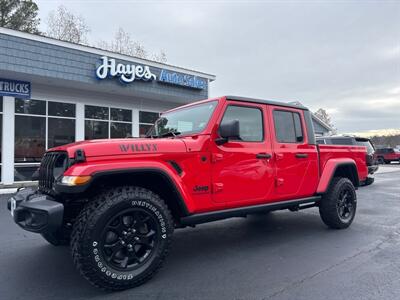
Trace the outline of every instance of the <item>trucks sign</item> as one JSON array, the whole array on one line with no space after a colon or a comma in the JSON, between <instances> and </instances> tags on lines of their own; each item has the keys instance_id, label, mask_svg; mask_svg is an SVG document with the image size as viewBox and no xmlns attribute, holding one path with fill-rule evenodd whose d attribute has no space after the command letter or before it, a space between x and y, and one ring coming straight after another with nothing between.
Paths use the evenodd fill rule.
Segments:
<instances>
[{"instance_id":1,"label":"trucks sign","mask_svg":"<svg viewBox=\"0 0 400 300\"><path fill-rule=\"evenodd\" d=\"M9 96L21 98L30 98L31 96L31 83L29 82L15 80L5 79L0 78L0 96Z\"/></svg>"}]
</instances>

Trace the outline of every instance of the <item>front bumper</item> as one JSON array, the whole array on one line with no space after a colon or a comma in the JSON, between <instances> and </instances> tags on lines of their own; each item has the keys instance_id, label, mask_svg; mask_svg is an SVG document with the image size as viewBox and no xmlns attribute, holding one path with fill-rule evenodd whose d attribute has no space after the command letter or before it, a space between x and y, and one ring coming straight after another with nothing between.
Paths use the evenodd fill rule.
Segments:
<instances>
[{"instance_id":1,"label":"front bumper","mask_svg":"<svg viewBox=\"0 0 400 300\"><path fill-rule=\"evenodd\" d=\"M13 217L15 223L25 230L37 233L48 233L55 232L58 228L62 226L64 210L63 204L55 201L52 197L38 192L31 189L23 189L18 192L8 200L7 205Z\"/></svg>"}]
</instances>

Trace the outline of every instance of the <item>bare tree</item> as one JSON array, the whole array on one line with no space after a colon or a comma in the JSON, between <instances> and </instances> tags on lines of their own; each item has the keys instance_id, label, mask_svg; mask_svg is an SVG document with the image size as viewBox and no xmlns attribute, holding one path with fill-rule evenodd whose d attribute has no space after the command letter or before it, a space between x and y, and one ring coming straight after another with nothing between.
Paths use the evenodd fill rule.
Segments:
<instances>
[{"instance_id":1,"label":"bare tree","mask_svg":"<svg viewBox=\"0 0 400 300\"><path fill-rule=\"evenodd\" d=\"M396 147L400 145L400 135L398 134L394 134L392 135L388 135L386 136L382 135L378 136L378 135L371 137L372 142L373 142L376 147Z\"/></svg>"},{"instance_id":2,"label":"bare tree","mask_svg":"<svg viewBox=\"0 0 400 300\"><path fill-rule=\"evenodd\" d=\"M164 50L160 50L160 51L161 52L152 54L151 59L158 62L162 63L166 63L167 61L167 56Z\"/></svg>"},{"instance_id":3,"label":"bare tree","mask_svg":"<svg viewBox=\"0 0 400 300\"><path fill-rule=\"evenodd\" d=\"M114 37L114 39L109 42L103 41L98 42L98 47L111 51L131 56L134 56L142 58L147 58L148 54L143 45L136 41L131 38L130 34L126 32L123 28L119 27Z\"/></svg>"},{"instance_id":4,"label":"bare tree","mask_svg":"<svg viewBox=\"0 0 400 300\"><path fill-rule=\"evenodd\" d=\"M321 108L320 108L313 114L316 116L322 121L327 124L330 125L331 123L331 119L329 115L325 109Z\"/></svg>"},{"instance_id":5,"label":"bare tree","mask_svg":"<svg viewBox=\"0 0 400 300\"><path fill-rule=\"evenodd\" d=\"M336 134L337 132L337 131L336 127L332 124L331 119L331 118L325 109L321 108L319 108L314 114L315 116L326 124L330 126L332 129L332 134Z\"/></svg>"},{"instance_id":6,"label":"bare tree","mask_svg":"<svg viewBox=\"0 0 400 300\"><path fill-rule=\"evenodd\" d=\"M47 26L46 35L50 37L70 42L76 43L83 44L87 43L87 35L90 31L90 30L83 17L79 15L75 15L71 12L64 6L60 5L55 11L50 11L47 21Z\"/></svg>"},{"instance_id":7,"label":"bare tree","mask_svg":"<svg viewBox=\"0 0 400 300\"><path fill-rule=\"evenodd\" d=\"M120 26L115 35L113 40L109 41L99 41L97 44L98 47L107 50L127 55L141 58L148 59L149 57L148 53L144 45L137 41L133 40L130 34L123 29ZM167 57L164 51L160 51L160 54L151 54L150 59L163 63L167 61Z\"/></svg>"}]
</instances>

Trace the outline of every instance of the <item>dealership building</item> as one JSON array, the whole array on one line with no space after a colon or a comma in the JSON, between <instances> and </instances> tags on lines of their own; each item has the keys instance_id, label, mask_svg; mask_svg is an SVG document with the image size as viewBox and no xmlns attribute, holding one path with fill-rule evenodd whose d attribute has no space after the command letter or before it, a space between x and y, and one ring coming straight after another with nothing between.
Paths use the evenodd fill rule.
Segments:
<instances>
[{"instance_id":1,"label":"dealership building","mask_svg":"<svg viewBox=\"0 0 400 300\"><path fill-rule=\"evenodd\" d=\"M207 98L209 93L209 83L216 79L214 75L89 47L8 29L0 28L0 119L1 149L0 162L1 171L0 186L5 186L29 182L33 173L37 168L46 149L71 142L88 139L137 137L145 134L158 117L160 112L201 99ZM320 123L316 118L314 124L321 134L325 134L330 128L320 128Z\"/></svg>"}]
</instances>

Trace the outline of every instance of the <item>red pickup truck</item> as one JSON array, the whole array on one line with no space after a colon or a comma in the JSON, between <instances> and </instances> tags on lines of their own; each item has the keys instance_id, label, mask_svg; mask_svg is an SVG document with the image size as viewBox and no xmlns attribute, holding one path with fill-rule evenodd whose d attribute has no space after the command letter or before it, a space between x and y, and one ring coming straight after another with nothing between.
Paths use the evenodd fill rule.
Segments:
<instances>
[{"instance_id":1,"label":"red pickup truck","mask_svg":"<svg viewBox=\"0 0 400 300\"><path fill-rule=\"evenodd\" d=\"M294 211L318 206L323 223L333 229L347 228L352 222L356 211L356 189L368 174L365 147L316 145L310 111L304 107L284 103L229 96L197 102L168 111L158 119L146 138L84 141L48 150L42 160L38 174L39 186L37 190L22 189L8 201L14 221L24 229L42 234L45 239L54 245L70 243L74 262L83 276L96 286L108 290L121 290L139 285L151 278L162 264L169 250L174 229L227 218L284 209Z\"/></svg>"},{"instance_id":2,"label":"red pickup truck","mask_svg":"<svg viewBox=\"0 0 400 300\"><path fill-rule=\"evenodd\" d=\"M375 157L380 164L386 163L384 164L389 164L392 162L399 162L400 164L400 151L396 149L392 148L380 148L375 151Z\"/></svg>"}]
</instances>

